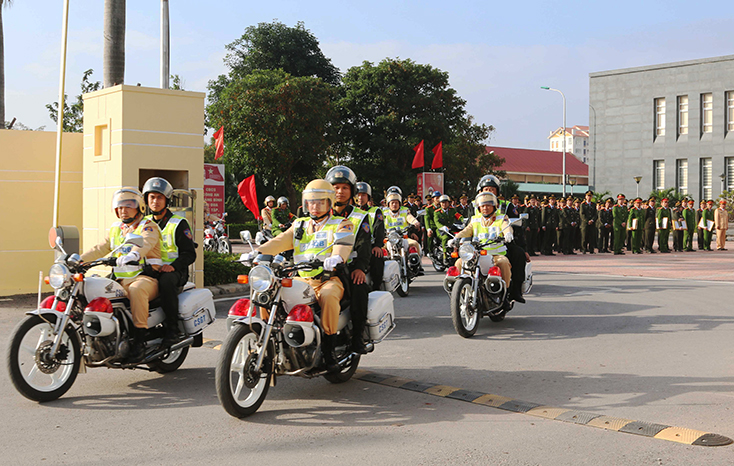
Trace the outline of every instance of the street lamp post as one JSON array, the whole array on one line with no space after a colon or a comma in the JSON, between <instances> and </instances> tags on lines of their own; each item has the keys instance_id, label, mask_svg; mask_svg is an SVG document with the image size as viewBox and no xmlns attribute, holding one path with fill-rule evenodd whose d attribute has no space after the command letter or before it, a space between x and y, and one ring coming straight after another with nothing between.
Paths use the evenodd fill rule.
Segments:
<instances>
[{"instance_id":1,"label":"street lamp post","mask_svg":"<svg viewBox=\"0 0 734 466\"><path fill-rule=\"evenodd\" d=\"M639 197L639 184L642 178L642 176L635 176L634 179L637 185L637 192L636 197Z\"/></svg>"},{"instance_id":2,"label":"street lamp post","mask_svg":"<svg viewBox=\"0 0 734 466\"><path fill-rule=\"evenodd\" d=\"M592 176L593 184L593 189L596 189L596 175L595 177L596 171L596 137L597 139L596 130L596 125L597 121L596 112L595 108L591 105L588 106L592 109L594 115L593 138L594 138L593 142L593 165L594 163Z\"/></svg>"},{"instance_id":3,"label":"street lamp post","mask_svg":"<svg viewBox=\"0 0 734 466\"><path fill-rule=\"evenodd\" d=\"M562 194L564 198L566 194L566 136L565 132L566 128L566 101L565 96L560 90L554 89L549 87L541 86L541 89L552 91L560 93L563 99L563 143L562 166Z\"/></svg>"}]
</instances>

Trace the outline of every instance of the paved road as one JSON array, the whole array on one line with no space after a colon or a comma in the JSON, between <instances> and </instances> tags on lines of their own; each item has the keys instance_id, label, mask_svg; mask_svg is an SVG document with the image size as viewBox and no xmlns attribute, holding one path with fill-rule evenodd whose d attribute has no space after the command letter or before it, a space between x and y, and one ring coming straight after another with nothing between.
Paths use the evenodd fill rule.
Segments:
<instances>
[{"instance_id":1,"label":"paved road","mask_svg":"<svg viewBox=\"0 0 734 466\"><path fill-rule=\"evenodd\" d=\"M58 401L42 405L29 402L14 391L6 375L0 377L0 406L5 420L0 428L7 464L167 464L283 462L305 464L513 464L734 464L734 447L700 447L519 414L481 405L358 380L335 386L323 380L280 378L258 413L244 422L230 417L220 408L214 390L213 369L219 352L205 348L193 350L181 370L165 376L137 371L92 370L79 376L69 393ZM518 305L502 324L483 320L475 337L467 340L455 335L448 312L448 299L440 287L441 275L431 272L417 280L409 298L395 298L398 327L359 367L376 373L503 396L542 405L711 432L734 438L734 318L731 303L734 299L732 283L649 277L613 276L608 269L601 274L571 273L564 267L591 268L639 263L665 264L672 254L630 257L582 256L543 258L535 262L536 283L527 305ZM0 301L0 340L6 342L13 325L23 316L15 301ZM734 253L708 253L714 269L734 269ZM223 339L225 332L223 318L206 332L207 339ZM223 317L232 300L218 302L218 316ZM646 275L656 275L654 266Z\"/></svg>"}]
</instances>

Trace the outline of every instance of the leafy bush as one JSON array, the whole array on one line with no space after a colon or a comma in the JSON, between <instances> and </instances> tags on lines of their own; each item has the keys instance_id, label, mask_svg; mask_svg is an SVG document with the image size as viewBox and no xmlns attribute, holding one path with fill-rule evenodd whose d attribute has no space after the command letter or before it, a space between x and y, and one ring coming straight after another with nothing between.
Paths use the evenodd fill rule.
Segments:
<instances>
[{"instance_id":1,"label":"leafy bush","mask_svg":"<svg viewBox=\"0 0 734 466\"><path fill-rule=\"evenodd\" d=\"M236 254L220 254L216 252L208 251L204 251L204 285L209 286L225 284L236 283L238 275L249 273L249 268L238 262L233 261L240 256Z\"/></svg>"},{"instance_id":2,"label":"leafy bush","mask_svg":"<svg viewBox=\"0 0 734 466\"><path fill-rule=\"evenodd\" d=\"M253 221L242 223L229 223L228 225L230 238L236 239L240 239L240 231L249 230L254 238L254 237L258 230L258 222L253 220Z\"/></svg>"}]
</instances>

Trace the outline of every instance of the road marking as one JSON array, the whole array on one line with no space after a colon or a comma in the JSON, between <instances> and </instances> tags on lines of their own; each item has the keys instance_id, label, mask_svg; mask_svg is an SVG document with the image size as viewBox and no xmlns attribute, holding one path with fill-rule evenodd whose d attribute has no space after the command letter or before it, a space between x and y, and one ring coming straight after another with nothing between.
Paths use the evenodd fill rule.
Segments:
<instances>
[{"instance_id":1,"label":"road marking","mask_svg":"<svg viewBox=\"0 0 734 466\"><path fill-rule=\"evenodd\" d=\"M734 443L734 440L722 435L691 429L614 417L566 408L552 407L510 398L499 395L482 393L445 385L422 382L410 379L358 369L353 377L359 380L378 384L482 405L541 418L572 423L614 431L633 434L690 445L705 446L724 446ZM203 346L216 350L221 350L222 340L203 339Z\"/></svg>"},{"instance_id":2,"label":"road marking","mask_svg":"<svg viewBox=\"0 0 734 466\"><path fill-rule=\"evenodd\" d=\"M358 369L353 377L360 380L387 386L409 390L446 398L450 398L551 420L567 422L615 431L633 434L690 445L705 446L724 446L734 443L732 439L721 435L708 432L635 420L611 417L593 413L565 408L542 406L535 403L518 400L498 395L481 393L444 385L427 383L389 375Z\"/></svg>"}]
</instances>

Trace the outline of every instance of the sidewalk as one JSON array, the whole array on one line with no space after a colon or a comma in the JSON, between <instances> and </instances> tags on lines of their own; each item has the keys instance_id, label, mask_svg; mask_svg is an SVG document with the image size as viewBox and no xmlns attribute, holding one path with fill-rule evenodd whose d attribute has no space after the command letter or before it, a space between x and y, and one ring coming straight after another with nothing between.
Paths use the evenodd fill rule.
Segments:
<instances>
[{"instance_id":1,"label":"sidewalk","mask_svg":"<svg viewBox=\"0 0 734 466\"><path fill-rule=\"evenodd\" d=\"M660 253L636 255L629 252L622 256L610 254L583 254L579 252L575 255L537 256L532 258L533 272L556 272L603 275L634 276L644 277L714 281L734 281L734 242L727 242L727 251L705 251Z\"/></svg>"}]
</instances>

